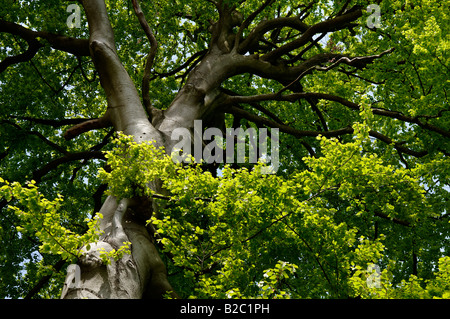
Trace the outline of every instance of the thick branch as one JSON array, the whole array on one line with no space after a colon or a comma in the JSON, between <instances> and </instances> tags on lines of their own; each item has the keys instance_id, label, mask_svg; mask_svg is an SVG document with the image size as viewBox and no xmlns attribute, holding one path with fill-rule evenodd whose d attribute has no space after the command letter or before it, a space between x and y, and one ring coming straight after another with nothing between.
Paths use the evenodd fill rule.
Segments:
<instances>
[{"instance_id":1,"label":"thick branch","mask_svg":"<svg viewBox=\"0 0 450 319\"><path fill-rule=\"evenodd\" d=\"M234 48L238 48L243 31L245 30L256 17L256 16L264 10L267 6L271 5L274 1L275 0L266 0L260 7L246 18L239 28L239 29L236 35L235 40Z\"/></svg>"},{"instance_id":2,"label":"thick branch","mask_svg":"<svg viewBox=\"0 0 450 319\"><path fill-rule=\"evenodd\" d=\"M255 74L262 77L275 80L286 86L293 86L295 83L296 91L299 87L299 81L305 76L315 70L324 71L330 70L341 64L344 64L361 69L365 67L376 59L381 57L393 51L392 48L375 55L352 57L340 54L326 52L317 54L297 65L289 67L286 63L282 63L276 64L265 61L257 55L244 56L240 55L236 55L234 60L236 64L237 74L248 73ZM321 65L332 62L326 67Z\"/></svg>"},{"instance_id":3,"label":"thick branch","mask_svg":"<svg viewBox=\"0 0 450 319\"><path fill-rule=\"evenodd\" d=\"M435 132L445 137L450 138L450 130L445 130L436 126L423 121L419 120L420 116L411 117L406 115L401 112L395 111L391 111L386 109L380 108L372 108L373 114L394 118L405 122L417 124L419 126L424 129Z\"/></svg>"},{"instance_id":4,"label":"thick branch","mask_svg":"<svg viewBox=\"0 0 450 319\"><path fill-rule=\"evenodd\" d=\"M276 115L270 111L268 110L258 103L249 103L249 105L268 116L270 118L276 122L280 124L284 124L284 122ZM232 91L227 89L221 88L221 92L222 92L230 96L241 96L235 92Z\"/></svg>"},{"instance_id":5,"label":"thick branch","mask_svg":"<svg viewBox=\"0 0 450 319\"><path fill-rule=\"evenodd\" d=\"M362 16L362 9L356 9L345 14L319 23L314 25L310 27L303 33L301 37L286 44L266 54L262 58L262 60L267 61L274 61L281 56L301 47L310 41L311 41L314 35L320 33L336 31L344 28L348 26L352 22L356 20Z\"/></svg>"},{"instance_id":6,"label":"thick branch","mask_svg":"<svg viewBox=\"0 0 450 319\"><path fill-rule=\"evenodd\" d=\"M314 98L337 102L351 109L359 111L361 107L356 103L349 101L344 98L326 93L319 93L305 92L282 95L280 92L275 93L258 95L252 96L230 96L228 99L229 103L248 103L259 102L271 100L280 101L286 101L293 102L299 99L303 99ZM377 108L372 108L373 114L397 119L405 122L417 124L424 129L438 133L446 137L450 137L450 132L425 122L420 121L417 117L413 117L407 116L400 112Z\"/></svg>"},{"instance_id":7,"label":"thick branch","mask_svg":"<svg viewBox=\"0 0 450 319\"><path fill-rule=\"evenodd\" d=\"M297 30L303 33L308 29L308 25L301 21L298 16L296 17L282 17L274 19L268 20L263 21L258 24L242 42L239 46L238 53L243 54L251 50L251 48L257 44L264 34L271 30L284 27L289 27Z\"/></svg>"},{"instance_id":8,"label":"thick branch","mask_svg":"<svg viewBox=\"0 0 450 319\"><path fill-rule=\"evenodd\" d=\"M27 41L28 45L28 49L24 52L20 54L13 56L6 57L3 61L0 62L0 73L4 71L7 68L12 65L24 62L29 61L33 58L42 46L42 45L38 40L34 39L30 39L28 40Z\"/></svg>"},{"instance_id":9,"label":"thick branch","mask_svg":"<svg viewBox=\"0 0 450 319\"><path fill-rule=\"evenodd\" d=\"M262 61L257 55L245 56L238 56L237 59L239 63L238 71L240 74L247 73L254 74L267 79L273 79L285 85L293 81L302 73L311 67L318 64L327 62L335 56L330 53L325 54L320 54L313 57L295 67L289 67L285 65L274 65L265 61Z\"/></svg>"},{"instance_id":10,"label":"thick branch","mask_svg":"<svg viewBox=\"0 0 450 319\"><path fill-rule=\"evenodd\" d=\"M380 58L385 55L394 51L394 48L391 48L376 55L355 57L351 58L344 55L336 55L326 62L332 62L332 64L325 67L322 67L317 65L313 65L309 68L304 71L290 84L284 88L279 93L283 92L298 81L304 76L314 70L324 71L328 71L333 69L342 63L351 66L361 69L365 68L369 64L373 62L376 59ZM329 54L319 54L314 57L327 56ZM306 60L303 64L304 65L310 60Z\"/></svg>"},{"instance_id":11,"label":"thick branch","mask_svg":"<svg viewBox=\"0 0 450 319\"><path fill-rule=\"evenodd\" d=\"M287 125L278 123L269 119L256 115L235 106L230 106L226 111L227 113L236 114L260 125L265 125L269 127L278 128L283 132L298 138L309 136L314 137L321 135L327 137L336 137L348 134L353 134L354 131L352 127L348 126L337 130L327 131L305 130L299 130ZM393 145L396 150L402 153L421 158L429 153L426 151L415 151L403 146L403 143L395 142L387 136L373 130L369 130L369 135L376 138L389 145Z\"/></svg>"},{"instance_id":12,"label":"thick branch","mask_svg":"<svg viewBox=\"0 0 450 319\"><path fill-rule=\"evenodd\" d=\"M389 145L394 145L394 147L397 151L413 156L420 158L428 154L428 152L424 150L425 151L415 151L403 146L403 143L398 142L394 142L392 139L387 136L375 131L371 130L369 133L369 135L378 139Z\"/></svg>"},{"instance_id":13,"label":"thick branch","mask_svg":"<svg viewBox=\"0 0 450 319\"><path fill-rule=\"evenodd\" d=\"M321 135L328 137L337 137L342 135L349 134L353 133L353 128L349 127L342 128L337 130L327 131L303 130L299 130L287 125L278 123L274 121L251 113L235 106L231 106L225 111L228 113L238 115L260 125L263 125L274 128L279 128L280 131L291 135L298 138L305 137L315 137Z\"/></svg>"},{"instance_id":14,"label":"thick branch","mask_svg":"<svg viewBox=\"0 0 450 319\"><path fill-rule=\"evenodd\" d=\"M139 95L132 80L123 66L116 52L114 38L114 34L110 23L104 1L98 0L87 0L82 1L88 20L90 35L89 43L92 57L100 78L100 82L105 92L108 103L109 118L115 129L123 132L128 135L134 135L137 141L150 141L157 140L157 145L162 145L161 136L148 120L148 117L141 103Z\"/></svg>"},{"instance_id":15,"label":"thick branch","mask_svg":"<svg viewBox=\"0 0 450 319\"><path fill-rule=\"evenodd\" d=\"M82 134L83 133L93 130L104 128L111 126L111 123L109 119L105 116L103 116L103 117L95 119L88 120L84 122L78 124L70 128L64 133L64 137L66 140L70 140Z\"/></svg>"},{"instance_id":16,"label":"thick branch","mask_svg":"<svg viewBox=\"0 0 450 319\"><path fill-rule=\"evenodd\" d=\"M84 39L78 39L61 35L51 33L43 31L34 31L17 24L0 19L0 32L4 32L15 35L19 36L28 42L29 41L37 40L38 37L46 40L54 49L66 52L73 54L77 56L90 56L88 40Z\"/></svg>"}]
</instances>

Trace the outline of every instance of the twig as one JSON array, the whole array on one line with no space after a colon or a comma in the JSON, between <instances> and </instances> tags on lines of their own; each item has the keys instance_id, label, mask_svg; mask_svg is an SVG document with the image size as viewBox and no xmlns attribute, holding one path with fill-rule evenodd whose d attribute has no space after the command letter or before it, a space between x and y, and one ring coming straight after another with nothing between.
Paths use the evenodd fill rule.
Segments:
<instances>
[{"instance_id":1,"label":"twig","mask_svg":"<svg viewBox=\"0 0 450 319\"><path fill-rule=\"evenodd\" d=\"M149 92L149 85L151 70L153 66L157 51L158 43L150 27L145 18L145 16L139 4L138 0L132 0L133 6L135 13L138 18L139 22L147 37L149 41L151 46L149 54L148 54L144 70L144 73L142 81L142 93L143 103L146 110L150 118L152 113L151 110L152 107L151 104Z\"/></svg>"}]
</instances>

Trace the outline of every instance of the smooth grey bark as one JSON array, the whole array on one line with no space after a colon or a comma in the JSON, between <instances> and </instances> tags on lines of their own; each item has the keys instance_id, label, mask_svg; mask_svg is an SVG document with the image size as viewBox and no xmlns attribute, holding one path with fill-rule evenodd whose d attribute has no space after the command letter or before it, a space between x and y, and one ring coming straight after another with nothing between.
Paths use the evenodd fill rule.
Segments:
<instances>
[{"instance_id":1,"label":"smooth grey bark","mask_svg":"<svg viewBox=\"0 0 450 319\"><path fill-rule=\"evenodd\" d=\"M167 279L165 266L160 257L152 239L145 227L145 217L149 218L153 210L152 203L146 200L132 199L122 199L119 203L115 197L109 196L103 205L100 212L104 217L100 225L103 234L99 242L91 243L89 249L83 248L85 253L78 262L81 272L80 281L75 285L66 281L61 298L71 299L76 298L125 298L160 297L167 292L171 292L176 297ZM113 31L109 21L105 4L103 0L88 0L82 2L87 16L90 30L89 48L96 68L99 73L101 84L107 97L108 107L105 117L117 130L134 137L137 142L152 141L158 146L164 145L161 133L151 125L143 108L137 91L131 79L118 58L115 47ZM118 261L113 261L108 265L103 264L99 256L99 248L108 251L119 248L126 241L131 242L131 255L126 255ZM158 183L153 183L155 189Z\"/></svg>"},{"instance_id":2,"label":"smooth grey bark","mask_svg":"<svg viewBox=\"0 0 450 319\"><path fill-rule=\"evenodd\" d=\"M90 31L89 47L96 68L99 74L101 84L107 97L108 107L103 119L113 125L115 130L134 136L135 142L153 142L157 147L163 146L169 151L177 141L170 140L171 132L176 128L182 127L192 129L194 120L207 116L218 105L217 101L220 96L218 89L220 83L235 71L228 66L233 64L233 55L225 55L217 47L213 47L198 66L192 71L185 85L166 111L161 113L150 123L137 91L132 81L117 55L115 47L113 31L109 21L106 8L103 0L88 0L82 1L88 20ZM99 212L104 216L99 228L104 234L99 241L83 248L84 254L78 262L81 272L79 282L75 285L69 282L71 278L67 277L61 297L66 299L83 298L159 298L169 292L173 297L177 296L167 279L166 268L159 255L152 238L145 226L145 222L157 208L150 199L137 198L117 200L114 196L109 196ZM99 256L99 250L111 251L120 247L127 241L131 241L131 255L126 255L118 261L113 261L108 265L103 264ZM158 181L151 181L151 187L158 192L162 192Z\"/></svg>"}]
</instances>

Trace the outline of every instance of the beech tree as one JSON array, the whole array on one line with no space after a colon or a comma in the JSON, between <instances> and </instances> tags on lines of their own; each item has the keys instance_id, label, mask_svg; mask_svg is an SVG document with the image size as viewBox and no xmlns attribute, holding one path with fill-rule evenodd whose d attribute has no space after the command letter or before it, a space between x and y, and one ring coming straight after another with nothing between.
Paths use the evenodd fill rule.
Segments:
<instances>
[{"instance_id":1,"label":"beech tree","mask_svg":"<svg viewBox=\"0 0 450 319\"><path fill-rule=\"evenodd\" d=\"M132 0L28 1L2 0L0 10L0 137L0 260L0 290L2 297L22 298L450 298L449 216L450 154L450 110L448 105L449 51L448 0L384 1L204 0L192 1ZM218 143L213 151L232 151L247 140L236 137L223 143L216 132L240 128L279 137L257 140L266 145L258 161L204 161L187 157L185 161L174 161L171 153L180 140L173 133L184 128L195 138L195 121L201 120L203 130L214 127ZM203 139L199 154L204 155L211 140Z\"/></svg>"}]
</instances>

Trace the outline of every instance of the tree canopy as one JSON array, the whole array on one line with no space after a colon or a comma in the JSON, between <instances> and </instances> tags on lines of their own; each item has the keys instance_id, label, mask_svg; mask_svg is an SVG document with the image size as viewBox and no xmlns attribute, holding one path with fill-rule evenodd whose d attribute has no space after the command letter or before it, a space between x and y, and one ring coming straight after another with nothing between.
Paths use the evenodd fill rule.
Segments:
<instances>
[{"instance_id":1,"label":"tree canopy","mask_svg":"<svg viewBox=\"0 0 450 319\"><path fill-rule=\"evenodd\" d=\"M150 239L167 270L167 279L179 298L450 298L450 147L449 68L450 62L449 1L416 0L412 1L317 0L309 1L200 0L98 1L32 1L0 0L0 295L4 298L60 298L69 264L77 263L106 234L100 211L107 197L120 200L139 199L134 222L146 228ZM231 128L279 130L279 166L275 174L263 174L266 163L177 163L170 156L170 135L178 126L192 130L195 120L203 120L204 127ZM104 265L124 258L139 248L127 229L129 240L99 254Z\"/></svg>"}]
</instances>

